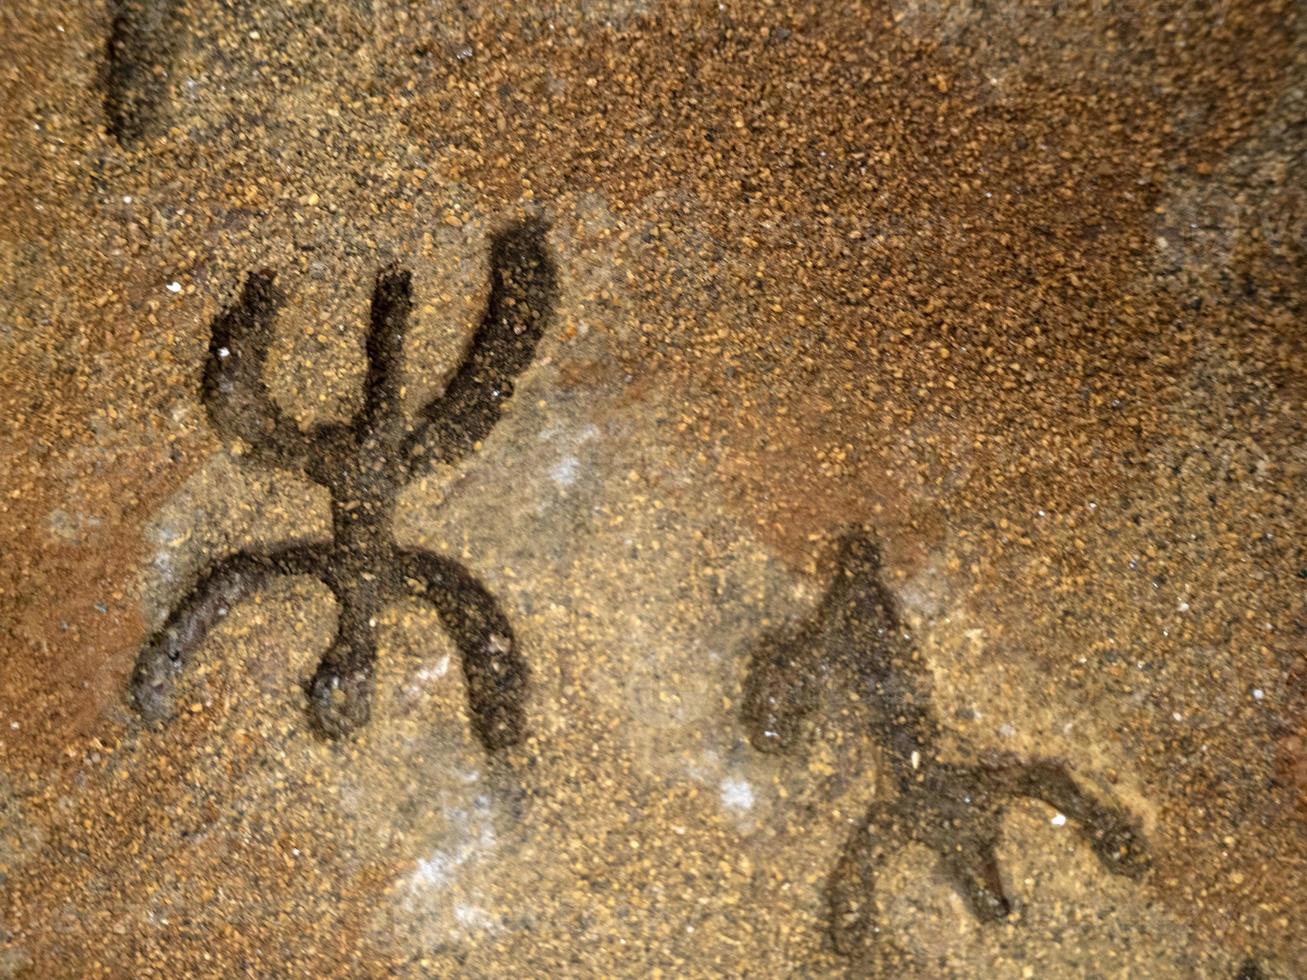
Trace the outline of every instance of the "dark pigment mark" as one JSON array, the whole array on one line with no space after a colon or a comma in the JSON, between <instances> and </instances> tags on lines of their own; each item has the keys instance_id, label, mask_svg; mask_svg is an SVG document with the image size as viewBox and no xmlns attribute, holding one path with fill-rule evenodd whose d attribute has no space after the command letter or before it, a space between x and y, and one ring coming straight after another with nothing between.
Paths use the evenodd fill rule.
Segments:
<instances>
[{"instance_id":1,"label":"dark pigment mark","mask_svg":"<svg viewBox=\"0 0 1307 980\"><path fill-rule=\"evenodd\" d=\"M104 104L109 133L125 148L157 132L163 122L169 74L184 35L181 0L109 0L110 30L104 74Z\"/></svg>"},{"instance_id":2,"label":"dark pigment mark","mask_svg":"<svg viewBox=\"0 0 1307 980\"><path fill-rule=\"evenodd\" d=\"M874 892L878 873L891 855L914 842L937 853L943 874L958 889L980 921L991 922L1007 916L1012 905L1004 893L996 853L1004 807L1017 796L1043 800L1071 819L1110 872L1137 878L1149 865L1136 822L1120 809L1098 802L1082 791L1062 765L1045 759L1027 763L1006 754L973 766L948 763L939 759L941 731L932 715L925 669L900 621L895 602L881 580L878 547L866 534L855 530L842 540L835 577L815 613L799 625L765 636L752 654L745 685L743 719L755 748L768 752L786 751L800 738L805 718L816 709L826 684L838 674L856 685L857 699L869 709L871 730L881 745L895 792L891 799L875 801L849 839L828 883L830 930L836 949L847 955L891 954L887 962L902 962L906 956L878 922Z\"/></svg>"},{"instance_id":3,"label":"dark pigment mark","mask_svg":"<svg viewBox=\"0 0 1307 980\"><path fill-rule=\"evenodd\" d=\"M395 546L392 529L396 498L401 487L437 461L454 462L466 456L491 431L512 391L512 379L527 367L551 317L557 291L543 223L528 220L492 238L492 283L487 311L452 381L411 426L402 415L400 396L404 343L411 306L410 274L386 269L376 281L366 342L367 372L363 407L350 424L324 423L305 433L277 407L261 376L276 312L284 300L268 273L250 274L238 301L215 319L200 395L213 425L224 438L244 440L248 458L261 464L297 470L331 492L333 539L330 543L285 546L264 552L241 552L212 563L140 652L131 683L131 698L143 716L152 721L168 715L174 683L212 626L234 605L276 576L309 575L321 580L334 594L339 610L336 637L306 689L314 728L330 738L346 734L368 721L377 648L372 623L387 604L409 595L432 604L460 652L475 732L488 751L518 743L524 731L523 701L529 668L517 652L513 631L497 602L465 567L449 558Z\"/></svg>"}]
</instances>

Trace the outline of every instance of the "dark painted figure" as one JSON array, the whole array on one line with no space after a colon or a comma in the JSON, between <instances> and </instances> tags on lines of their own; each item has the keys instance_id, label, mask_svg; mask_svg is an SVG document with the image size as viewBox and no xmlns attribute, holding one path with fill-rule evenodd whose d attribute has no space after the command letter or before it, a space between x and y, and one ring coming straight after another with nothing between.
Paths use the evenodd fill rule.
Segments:
<instances>
[{"instance_id":1,"label":"dark painted figure","mask_svg":"<svg viewBox=\"0 0 1307 980\"><path fill-rule=\"evenodd\" d=\"M542 223L528 220L493 237L490 251L491 287L487 309L458 370L443 392L410 421L403 417L400 400L405 338L412 303L409 273L385 269L376 280L366 341L367 373L363 408L350 423L323 423L305 433L276 406L261 376L282 297L269 273L250 274L238 301L215 318L200 396L214 426L225 439L241 439L249 448L244 458L258 464L294 470L328 489L332 502L333 540L238 553L213 562L140 651L131 683L131 698L147 720L167 715L174 683L213 625L234 605L276 576L307 575L321 580L334 594L339 610L336 637L306 689L314 728L328 737L343 736L368 721L376 650L374 623L385 605L409 596L431 603L461 653L471 716L479 739L489 751L518 743L524 732L523 703L528 671L500 605L467 569L449 557L396 546L393 536L394 509L400 489L436 461L454 462L468 455L491 431L513 391L513 379L528 366L550 319L557 288Z\"/></svg>"},{"instance_id":2,"label":"dark painted figure","mask_svg":"<svg viewBox=\"0 0 1307 980\"><path fill-rule=\"evenodd\" d=\"M184 6L181 0L108 0L109 30L102 81L106 122L109 133L124 147L132 147L145 138L156 135L166 127L166 107L170 74L186 33Z\"/></svg>"},{"instance_id":3,"label":"dark painted figure","mask_svg":"<svg viewBox=\"0 0 1307 980\"><path fill-rule=\"evenodd\" d=\"M754 746L764 752L782 752L794 745L828 685L838 681L855 685L859 702L867 707L872 732L882 747L892 793L873 804L849 839L828 883L830 930L835 945L842 953L902 964L906 953L895 945L876 916L875 879L889 857L912 842L937 853L943 874L963 895L980 921L1003 919L1012 909L1001 880L996 854L1003 808L1017 796L1043 800L1072 820L1109 872L1137 877L1148 865L1136 823L1125 812L1086 795L1061 764L1046 760L1027 762L1004 755L965 766L940 759L941 731L931 709L926 672L900 620L894 599L882 582L878 547L863 531L853 531L842 539L833 581L817 609L805 622L764 637L752 654L746 682L743 718Z\"/></svg>"}]
</instances>

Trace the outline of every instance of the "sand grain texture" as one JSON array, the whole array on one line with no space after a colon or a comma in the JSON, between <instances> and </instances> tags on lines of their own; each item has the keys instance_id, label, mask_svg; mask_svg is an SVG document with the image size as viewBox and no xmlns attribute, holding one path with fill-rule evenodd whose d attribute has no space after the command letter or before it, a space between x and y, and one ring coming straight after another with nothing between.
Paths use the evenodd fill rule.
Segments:
<instances>
[{"instance_id":1,"label":"sand grain texture","mask_svg":"<svg viewBox=\"0 0 1307 980\"><path fill-rule=\"evenodd\" d=\"M276 2L215 4L124 3L0 6L0 684L0 973L21 976L863 976L903 965L839 952L830 941L826 887L858 820L895 791L865 694L831 677L787 752L758 752L740 718L750 655L764 637L810 620L835 575L836 542L851 524L871 530L948 766L1004 755L1057 760L1082 788L1137 818L1152 862L1140 879L1113 875L1045 803L1010 805L993 844L1009 917L981 923L926 849L903 845L883 867L873 901L920 976L1235 976L1251 958L1265 977L1296 977L1307 960L1307 621L1303 540L1307 50L1301 3L1040 4L914 1L841 4ZM450 385L489 300L493 236L539 219L558 280L553 315L498 420L473 449L395 490L394 544L456 559L498 600L529 670L522 739L487 750L474 731L457 649L422 602L396 601L373 617L377 664L369 720L343 740L314 734L303 693L337 627L332 594L306 577L273 581L227 612L178 683L173 720L145 724L126 699L137 652L205 565L227 553L331 537L331 504L321 486L262 465L211 425L200 395L213 324L253 273L274 273L283 296L262 377L291 425L345 422L364 406L369 299L384 269L409 273L412 302L399 404L410 417Z\"/></svg>"}]
</instances>

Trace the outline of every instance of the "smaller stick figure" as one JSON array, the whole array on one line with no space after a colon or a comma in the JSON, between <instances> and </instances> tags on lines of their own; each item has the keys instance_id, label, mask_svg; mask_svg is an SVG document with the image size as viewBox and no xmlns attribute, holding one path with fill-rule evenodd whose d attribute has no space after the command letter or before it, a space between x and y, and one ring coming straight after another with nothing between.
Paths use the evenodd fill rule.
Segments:
<instances>
[{"instance_id":1,"label":"smaller stick figure","mask_svg":"<svg viewBox=\"0 0 1307 980\"><path fill-rule=\"evenodd\" d=\"M847 842L828 883L829 923L834 946L842 953L878 962L886 968L908 959L877 918L875 892L878 873L895 852L910 844L921 844L937 854L943 872L982 923L1004 918L1012 909L1004 890L996 855L1004 807L1018 796L1044 800L1072 822L1110 872L1134 877L1144 872L1148 863L1136 824L1125 812L1087 796L1061 764L1047 760L1024 762L1009 754L965 766L940 759L941 730L933 717L922 665L900 621L894 599L881 581L878 547L863 531L852 531L841 542L835 575L816 611L797 626L766 635L752 653L746 680L743 719L755 748L767 752L786 751L799 739L804 718L816 709L824 685L834 676L847 676L871 714L871 729L881 746L895 795L874 802Z\"/></svg>"},{"instance_id":2,"label":"smaller stick figure","mask_svg":"<svg viewBox=\"0 0 1307 980\"><path fill-rule=\"evenodd\" d=\"M387 268L376 279L366 340L367 371L363 407L349 424L323 423L304 433L278 408L261 376L276 312L284 300L270 273L250 274L238 301L215 318L200 396L213 425L224 438L243 441L253 462L297 471L330 492L333 538L329 543L290 544L264 551L243 551L214 561L141 649L130 685L131 700L147 720L168 715L174 683L214 624L233 606L277 576L312 575L332 590L339 612L335 639L307 687L310 719L321 735L339 738L368 721L376 655L375 623L384 606L408 595L433 606L461 654L473 726L485 748L494 751L519 742L524 733L523 702L529 672L508 621L496 600L464 566L449 557L397 546L393 537L394 510L400 488L436 461L454 462L468 455L488 436L513 392L513 379L527 367L550 320L556 295L555 273L541 221L525 221L493 237L490 250L491 286L486 312L456 373L442 394L424 407L412 425L404 420L400 399L405 340L412 303L410 273Z\"/></svg>"}]
</instances>

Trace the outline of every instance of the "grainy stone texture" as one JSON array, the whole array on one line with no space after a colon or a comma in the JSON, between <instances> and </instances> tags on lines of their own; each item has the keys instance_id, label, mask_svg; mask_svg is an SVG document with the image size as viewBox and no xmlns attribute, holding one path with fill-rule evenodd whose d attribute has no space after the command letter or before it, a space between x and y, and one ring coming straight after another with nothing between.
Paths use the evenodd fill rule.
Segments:
<instances>
[{"instance_id":1,"label":"grainy stone texture","mask_svg":"<svg viewBox=\"0 0 1307 980\"><path fill-rule=\"evenodd\" d=\"M828 938L827 882L853 829L888 786L883 745L848 691L829 691L790 752L757 752L740 717L748 656L765 634L809 618L835 573L835 541L853 523L879 541L883 583L912 639L946 762L968 766L997 753L1060 761L1083 788L1138 818L1152 866L1140 880L1110 875L1053 809L1029 800L1008 807L996 851L1010 916L982 924L922 848L898 848L868 899L921 976L1233 976L1252 960L1266 977L1299 977L1307 957L1307 552L1304 548L1305 30L1301 3L1255 0L1204 3L410 3L393 0L213 4L130 1L0 7L0 642L0 972L22 976L863 975L897 965L842 956ZM174 720L145 725L125 699L136 652L206 563L236 549L331 535L326 492L250 461L213 431L198 396L211 325L251 271L271 270L286 298L265 372L273 397L300 426L350 416L361 405L369 295L383 267L413 274L403 402L411 413L444 388L487 302L490 236L522 217L543 217L560 289L553 319L502 418L476 452L403 488L394 514L396 543L457 558L498 598L530 669L525 740L488 754L470 727L458 654L429 607L398 601L377 618L378 660L370 722L342 741L312 733L302 691L335 630L332 596L307 578L282 579L228 612L179 683ZM134 30L184 34L110 43L122 10Z\"/></svg>"}]
</instances>

